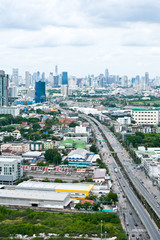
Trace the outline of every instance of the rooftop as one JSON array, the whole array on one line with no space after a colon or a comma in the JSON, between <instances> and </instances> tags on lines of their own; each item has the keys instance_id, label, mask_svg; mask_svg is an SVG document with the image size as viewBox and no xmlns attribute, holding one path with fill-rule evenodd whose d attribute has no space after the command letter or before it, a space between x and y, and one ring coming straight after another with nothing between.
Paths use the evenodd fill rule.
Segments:
<instances>
[{"instance_id":1,"label":"rooftop","mask_svg":"<svg viewBox=\"0 0 160 240\"><path fill-rule=\"evenodd\" d=\"M86 191L93 185L89 184L83 184L69 183L71 184L65 183L59 183L43 182L30 181L26 181L17 185L16 189L36 189L34 190L38 189L52 191L57 191L57 189L64 190L71 190L78 191L76 190Z\"/></svg>"},{"instance_id":2,"label":"rooftop","mask_svg":"<svg viewBox=\"0 0 160 240\"><path fill-rule=\"evenodd\" d=\"M68 193L54 192L49 191L51 192L42 191L22 190L9 190L3 189L1 190L0 191L0 198L7 198L24 199L41 200L59 201L64 201L65 199L68 195Z\"/></svg>"}]
</instances>

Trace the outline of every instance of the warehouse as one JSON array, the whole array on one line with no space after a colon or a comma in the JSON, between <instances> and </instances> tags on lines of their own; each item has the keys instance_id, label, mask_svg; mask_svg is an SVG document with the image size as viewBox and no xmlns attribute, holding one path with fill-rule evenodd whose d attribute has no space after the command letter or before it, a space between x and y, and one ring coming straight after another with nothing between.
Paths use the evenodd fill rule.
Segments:
<instances>
[{"instance_id":1,"label":"warehouse","mask_svg":"<svg viewBox=\"0 0 160 240\"><path fill-rule=\"evenodd\" d=\"M70 195L67 193L61 193L45 191L38 191L26 190L28 191L22 190L9 190L4 189L0 190L0 205L13 205L29 207L33 207L50 208L59 208L63 209L64 207L68 206L71 200L70 199Z\"/></svg>"},{"instance_id":2,"label":"warehouse","mask_svg":"<svg viewBox=\"0 0 160 240\"><path fill-rule=\"evenodd\" d=\"M26 181L17 185L16 189L27 190L35 190L48 191L59 192L70 193L71 198L81 198L83 199L90 194L91 191L94 186L95 185L89 184L75 184L69 183L71 184L65 183L58 183L44 182Z\"/></svg>"}]
</instances>

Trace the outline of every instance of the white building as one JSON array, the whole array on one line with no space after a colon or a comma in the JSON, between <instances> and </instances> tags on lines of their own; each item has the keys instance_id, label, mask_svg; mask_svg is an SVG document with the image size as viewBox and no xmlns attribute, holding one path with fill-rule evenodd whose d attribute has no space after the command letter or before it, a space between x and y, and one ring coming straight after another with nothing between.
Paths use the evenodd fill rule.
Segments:
<instances>
[{"instance_id":1,"label":"white building","mask_svg":"<svg viewBox=\"0 0 160 240\"><path fill-rule=\"evenodd\" d=\"M132 108L132 112L133 120L138 124L142 124L155 125L159 124L159 110L153 109L138 108L134 108L133 110Z\"/></svg>"},{"instance_id":2,"label":"white building","mask_svg":"<svg viewBox=\"0 0 160 240\"><path fill-rule=\"evenodd\" d=\"M20 111L18 107L10 106L2 106L4 107L0 107L0 114L10 114L14 116L14 117L19 115Z\"/></svg>"},{"instance_id":3,"label":"white building","mask_svg":"<svg viewBox=\"0 0 160 240\"><path fill-rule=\"evenodd\" d=\"M70 197L69 193L63 193L51 191L43 191L33 190L35 191L29 190L9 190L4 189L0 190L0 205L8 205L12 206L12 205L29 207L33 207L50 208L59 208L63 209L63 208L68 206L71 200L70 201Z\"/></svg>"},{"instance_id":4,"label":"white building","mask_svg":"<svg viewBox=\"0 0 160 240\"><path fill-rule=\"evenodd\" d=\"M68 155L68 161L86 161L87 158L89 153L87 150L78 148L78 149L71 151Z\"/></svg>"},{"instance_id":5,"label":"white building","mask_svg":"<svg viewBox=\"0 0 160 240\"><path fill-rule=\"evenodd\" d=\"M126 117L120 118L120 116L117 120L117 122L121 124L122 125L130 125L131 123L131 117Z\"/></svg>"},{"instance_id":6,"label":"white building","mask_svg":"<svg viewBox=\"0 0 160 240\"><path fill-rule=\"evenodd\" d=\"M11 137L12 136L16 139L21 139L21 134L19 130L15 130L11 133Z\"/></svg>"},{"instance_id":7,"label":"white building","mask_svg":"<svg viewBox=\"0 0 160 240\"><path fill-rule=\"evenodd\" d=\"M95 169L94 172L93 180L98 183L104 182L106 179L106 169Z\"/></svg>"},{"instance_id":8,"label":"white building","mask_svg":"<svg viewBox=\"0 0 160 240\"><path fill-rule=\"evenodd\" d=\"M85 127L81 125L82 126L76 126L75 129L75 133L78 134L86 134L87 133L86 128L87 127Z\"/></svg>"},{"instance_id":9,"label":"white building","mask_svg":"<svg viewBox=\"0 0 160 240\"><path fill-rule=\"evenodd\" d=\"M3 184L7 184L11 185L23 176L22 162L22 158L18 157L11 157L5 156L7 157L2 156L4 157L0 157L0 183Z\"/></svg>"}]
</instances>

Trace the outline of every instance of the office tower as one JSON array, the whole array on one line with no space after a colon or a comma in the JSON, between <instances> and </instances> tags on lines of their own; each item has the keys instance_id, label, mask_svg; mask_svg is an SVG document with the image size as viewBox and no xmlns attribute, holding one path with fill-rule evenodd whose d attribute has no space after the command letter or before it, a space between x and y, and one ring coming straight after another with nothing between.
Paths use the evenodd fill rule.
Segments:
<instances>
[{"instance_id":1,"label":"office tower","mask_svg":"<svg viewBox=\"0 0 160 240\"><path fill-rule=\"evenodd\" d=\"M62 85L68 85L68 73L66 72L62 72Z\"/></svg>"},{"instance_id":2,"label":"office tower","mask_svg":"<svg viewBox=\"0 0 160 240\"><path fill-rule=\"evenodd\" d=\"M17 98L18 92L17 86L13 85L15 84L10 84L9 91L9 97L12 98Z\"/></svg>"},{"instance_id":3,"label":"office tower","mask_svg":"<svg viewBox=\"0 0 160 240\"><path fill-rule=\"evenodd\" d=\"M37 70L36 79L37 82L41 80L40 78L41 78L39 70L38 72Z\"/></svg>"},{"instance_id":4,"label":"office tower","mask_svg":"<svg viewBox=\"0 0 160 240\"><path fill-rule=\"evenodd\" d=\"M147 87L149 84L149 73L147 71L145 74L145 83Z\"/></svg>"},{"instance_id":5,"label":"office tower","mask_svg":"<svg viewBox=\"0 0 160 240\"><path fill-rule=\"evenodd\" d=\"M105 83L108 84L109 84L109 73L108 69L105 69Z\"/></svg>"},{"instance_id":6,"label":"office tower","mask_svg":"<svg viewBox=\"0 0 160 240\"><path fill-rule=\"evenodd\" d=\"M0 107L3 106L8 106L8 79L9 79L8 75L5 74L5 71L1 70L0 70Z\"/></svg>"},{"instance_id":7,"label":"office tower","mask_svg":"<svg viewBox=\"0 0 160 240\"><path fill-rule=\"evenodd\" d=\"M19 76L19 72L18 68L13 68L12 73L12 81L17 87L19 85L18 76Z\"/></svg>"},{"instance_id":8,"label":"office tower","mask_svg":"<svg viewBox=\"0 0 160 240\"><path fill-rule=\"evenodd\" d=\"M121 86L124 87L128 87L128 77L127 76L123 76L121 80Z\"/></svg>"},{"instance_id":9,"label":"office tower","mask_svg":"<svg viewBox=\"0 0 160 240\"><path fill-rule=\"evenodd\" d=\"M55 69L55 76L59 75L58 74L58 66L56 64Z\"/></svg>"},{"instance_id":10,"label":"office tower","mask_svg":"<svg viewBox=\"0 0 160 240\"><path fill-rule=\"evenodd\" d=\"M45 72L42 72L42 81L45 82Z\"/></svg>"},{"instance_id":11,"label":"office tower","mask_svg":"<svg viewBox=\"0 0 160 240\"><path fill-rule=\"evenodd\" d=\"M25 74L25 84L26 88L29 88L30 84L30 75L29 71L26 71Z\"/></svg>"},{"instance_id":12,"label":"office tower","mask_svg":"<svg viewBox=\"0 0 160 240\"><path fill-rule=\"evenodd\" d=\"M50 72L49 75L49 83L54 84L54 81L53 72Z\"/></svg>"},{"instance_id":13,"label":"office tower","mask_svg":"<svg viewBox=\"0 0 160 240\"><path fill-rule=\"evenodd\" d=\"M45 85L45 82L39 81L35 83L35 102L37 103L41 103L46 101Z\"/></svg>"},{"instance_id":14,"label":"office tower","mask_svg":"<svg viewBox=\"0 0 160 240\"><path fill-rule=\"evenodd\" d=\"M59 76L57 75L58 76L54 76L53 83L53 87L58 87L59 85Z\"/></svg>"},{"instance_id":15,"label":"office tower","mask_svg":"<svg viewBox=\"0 0 160 240\"><path fill-rule=\"evenodd\" d=\"M68 73L66 72L62 72L62 79L61 92L63 96L63 97L67 97L68 95Z\"/></svg>"}]
</instances>

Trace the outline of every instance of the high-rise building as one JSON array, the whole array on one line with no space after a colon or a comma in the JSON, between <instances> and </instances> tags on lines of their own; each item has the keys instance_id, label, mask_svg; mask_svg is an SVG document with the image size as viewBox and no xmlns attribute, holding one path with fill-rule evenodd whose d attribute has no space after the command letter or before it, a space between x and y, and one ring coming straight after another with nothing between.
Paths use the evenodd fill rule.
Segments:
<instances>
[{"instance_id":1,"label":"high-rise building","mask_svg":"<svg viewBox=\"0 0 160 240\"><path fill-rule=\"evenodd\" d=\"M55 69L55 76L59 75L58 74L58 66L56 64Z\"/></svg>"},{"instance_id":2,"label":"high-rise building","mask_svg":"<svg viewBox=\"0 0 160 240\"><path fill-rule=\"evenodd\" d=\"M108 69L105 69L105 83L108 84L109 84L109 73Z\"/></svg>"},{"instance_id":3,"label":"high-rise building","mask_svg":"<svg viewBox=\"0 0 160 240\"><path fill-rule=\"evenodd\" d=\"M122 76L121 82L121 86L124 87L128 87L128 77L126 76Z\"/></svg>"},{"instance_id":4,"label":"high-rise building","mask_svg":"<svg viewBox=\"0 0 160 240\"><path fill-rule=\"evenodd\" d=\"M67 97L68 95L68 73L66 72L62 72L62 79L61 92L63 96L63 97Z\"/></svg>"},{"instance_id":5,"label":"high-rise building","mask_svg":"<svg viewBox=\"0 0 160 240\"><path fill-rule=\"evenodd\" d=\"M68 73L66 72L62 72L62 85L68 85Z\"/></svg>"},{"instance_id":6,"label":"high-rise building","mask_svg":"<svg viewBox=\"0 0 160 240\"><path fill-rule=\"evenodd\" d=\"M147 72L145 72L145 85L148 86L149 84L149 73Z\"/></svg>"},{"instance_id":7,"label":"high-rise building","mask_svg":"<svg viewBox=\"0 0 160 240\"><path fill-rule=\"evenodd\" d=\"M30 84L30 75L29 71L26 71L25 74L25 82L26 88L29 88Z\"/></svg>"},{"instance_id":8,"label":"high-rise building","mask_svg":"<svg viewBox=\"0 0 160 240\"><path fill-rule=\"evenodd\" d=\"M45 82L45 72L42 72L42 81Z\"/></svg>"},{"instance_id":9,"label":"high-rise building","mask_svg":"<svg viewBox=\"0 0 160 240\"><path fill-rule=\"evenodd\" d=\"M9 80L7 79L9 79L8 75L5 74L5 71L1 70L0 71L0 106L8 106L8 84Z\"/></svg>"},{"instance_id":10,"label":"high-rise building","mask_svg":"<svg viewBox=\"0 0 160 240\"><path fill-rule=\"evenodd\" d=\"M19 69L17 68L13 68L12 73L12 81L17 87L19 84L18 78L19 74Z\"/></svg>"},{"instance_id":11,"label":"high-rise building","mask_svg":"<svg viewBox=\"0 0 160 240\"><path fill-rule=\"evenodd\" d=\"M39 81L35 83L35 102L37 103L41 103L46 101L45 85L45 82Z\"/></svg>"}]
</instances>

